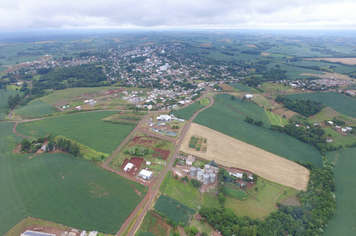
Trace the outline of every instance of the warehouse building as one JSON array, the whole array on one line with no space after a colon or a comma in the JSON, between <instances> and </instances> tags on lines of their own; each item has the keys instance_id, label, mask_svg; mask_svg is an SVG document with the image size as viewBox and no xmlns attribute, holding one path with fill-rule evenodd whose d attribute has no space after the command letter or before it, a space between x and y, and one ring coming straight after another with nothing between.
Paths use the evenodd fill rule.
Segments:
<instances>
[{"instance_id":1,"label":"warehouse building","mask_svg":"<svg viewBox=\"0 0 356 236\"><path fill-rule=\"evenodd\" d=\"M143 169L139 174L139 176L143 178L144 179L150 179L152 176L153 174L154 173L145 169Z\"/></svg>"},{"instance_id":2,"label":"warehouse building","mask_svg":"<svg viewBox=\"0 0 356 236\"><path fill-rule=\"evenodd\" d=\"M30 230L26 230L25 232L20 235L23 236L55 236L57 235L53 234L41 232L34 231Z\"/></svg>"}]
</instances>

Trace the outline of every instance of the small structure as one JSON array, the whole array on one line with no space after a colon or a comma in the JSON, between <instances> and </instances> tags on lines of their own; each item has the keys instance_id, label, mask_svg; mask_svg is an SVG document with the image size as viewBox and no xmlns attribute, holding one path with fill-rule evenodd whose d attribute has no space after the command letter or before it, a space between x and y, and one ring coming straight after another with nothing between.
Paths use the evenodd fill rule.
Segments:
<instances>
[{"instance_id":1,"label":"small structure","mask_svg":"<svg viewBox=\"0 0 356 236\"><path fill-rule=\"evenodd\" d=\"M139 174L139 176L143 178L144 179L150 179L152 176L153 174L154 173L145 169L143 169Z\"/></svg>"},{"instance_id":2,"label":"small structure","mask_svg":"<svg viewBox=\"0 0 356 236\"><path fill-rule=\"evenodd\" d=\"M91 231L88 236L97 236L98 235L98 231Z\"/></svg>"},{"instance_id":3,"label":"small structure","mask_svg":"<svg viewBox=\"0 0 356 236\"><path fill-rule=\"evenodd\" d=\"M46 145L42 145L41 150L46 151Z\"/></svg>"},{"instance_id":4,"label":"small structure","mask_svg":"<svg viewBox=\"0 0 356 236\"><path fill-rule=\"evenodd\" d=\"M171 116L167 115L161 115L157 117L157 121L171 121Z\"/></svg>"},{"instance_id":5,"label":"small structure","mask_svg":"<svg viewBox=\"0 0 356 236\"><path fill-rule=\"evenodd\" d=\"M204 168L205 172L210 173L217 173L219 169L216 164L214 160L213 161L207 164L205 164Z\"/></svg>"},{"instance_id":6,"label":"small structure","mask_svg":"<svg viewBox=\"0 0 356 236\"><path fill-rule=\"evenodd\" d=\"M25 232L20 235L23 236L55 236L57 235L53 234L41 232L34 231L30 230L26 230Z\"/></svg>"},{"instance_id":7,"label":"small structure","mask_svg":"<svg viewBox=\"0 0 356 236\"><path fill-rule=\"evenodd\" d=\"M243 175L242 173L233 173L229 172L229 174L235 176L237 178L242 179Z\"/></svg>"},{"instance_id":8,"label":"small structure","mask_svg":"<svg viewBox=\"0 0 356 236\"><path fill-rule=\"evenodd\" d=\"M147 161L146 160L146 165L149 166L151 165L151 162Z\"/></svg>"},{"instance_id":9,"label":"small structure","mask_svg":"<svg viewBox=\"0 0 356 236\"><path fill-rule=\"evenodd\" d=\"M346 127L347 132L348 131L351 131L352 129L352 127Z\"/></svg>"},{"instance_id":10,"label":"small structure","mask_svg":"<svg viewBox=\"0 0 356 236\"><path fill-rule=\"evenodd\" d=\"M342 132L346 132L348 130L346 128L342 128L341 130Z\"/></svg>"},{"instance_id":11,"label":"small structure","mask_svg":"<svg viewBox=\"0 0 356 236\"><path fill-rule=\"evenodd\" d=\"M188 155L187 159L186 157L186 164L188 165L192 165L195 160L195 157L191 155Z\"/></svg>"},{"instance_id":12,"label":"small structure","mask_svg":"<svg viewBox=\"0 0 356 236\"><path fill-rule=\"evenodd\" d=\"M81 106L78 106L74 109L78 110L82 110Z\"/></svg>"},{"instance_id":13,"label":"small structure","mask_svg":"<svg viewBox=\"0 0 356 236\"><path fill-rule=\"evenodd\" d=\"M253 97L253 95L251 94L247 94L243 96L247 99L249 99Z\"/></svg>"},{"instance_id":14,"label":"small structure","mask_svg":"<svg viewBox=\"0 0 356 236\"><path fill-rule=\"evenodd\" d=\"M85 230L81 232L80 236L86 236L86 231Z\"/></svg>"},{"instance_id":15,"label":"small structure","mask_svg":"<svg viewBox=\"0 0 356 236\"><path fill-rule=\"evenodd\" d=\"M133 166L133 163L127 163L124 168L125 173L127 170L131 170Z\"/></svg>"}]
</instances>

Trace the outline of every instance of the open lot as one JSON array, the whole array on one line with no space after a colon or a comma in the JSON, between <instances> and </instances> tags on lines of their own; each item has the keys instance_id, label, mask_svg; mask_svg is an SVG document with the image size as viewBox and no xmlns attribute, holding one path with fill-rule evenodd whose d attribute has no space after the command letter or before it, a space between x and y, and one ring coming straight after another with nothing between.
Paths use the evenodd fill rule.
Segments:
<instances>
[{"instance_id":1,"label":"open lot","mask_svg":"<svg viewBox=\"0 0 356 236\"><path fill-rule=\"evenodd\" d=\"M21 141L20 137L16 136L12 133L13 123L0 123L0 149L5 151L1 156L0 175L1 194L0 209L0 234L2 235L27 216L43 219L80 229L95 230L107 233L116 233L125 220L134 208L143 198L147 190L144 186L127 180L107 171L88 161L62 153L50 154L43 154L29 159L30 154L16 154L12 153L15 143ZM141 192L141 197L136 193L135 189Z\"/></svg>"},{"instance_id":2,"label":"open lot","mask_svg":"<svg viewBox=\"0 0 356 236\"><path fill-rule=\"evenodd\" d=\"M318 168L322 168L322 159L320 154L317 149L312 146L295 139L287 135L261 127L244 122L243 120L246 116L237 111L240 109L239 104L246 104L245 110L253 119L258 119L258 117L263 115L259 113L255 117L253 111L246 105L250 102L243 102L231 101L230 96L225 99L219 99L221 96L216 96L214 105L198 114L194 121L194 122L235 138L290 160L308 161L314 163ZM228 105L227 101L232 102L236 102L236 106L235 110L231 109ZM261 110L254 111L263 113L266 118L270 122L264 110L256 105L252 104ZM202 136L204 134L198 134Z\"/></svg>"},{"instance_id":3,"label":"open lot","mask_svg":"<svg viewBox=\"0 0 356 236\"><path fill-rule=\"evenodd\" d=\"M102 121L102 119L117 113L118 112L113 112L102 111L96 112L78 113L54 117L31 122L19 123L17 127L17 132L23 135L29 136L34 138L50 134L54 136L60 135L76 141L98 151L109 154L114 150L132 130L135 126L131 125L113 124Z\"/></svg>"},{"instance_id":4,"label":"open lot","mask_svg":"<svg viewBox=\"0 0 356 236\"><path fill-rule=\"evenodd\" d=\"M334 170L334 177L336 185L336 191L335 191L337 207L337 211L328 223L328 225L324 231L323 235L327 236L338 235L355 235L356 231L356 217L355 213L356 209L356 200L355 195L356 191L354 187L356 184L356 178L354 172L356 166L355 149L353 148L336 151L327 153L327 159L335 163Z\"/></svg>"},{"instance_id":5,"label":"open lot","mask_svg":"<svg viewBox=\"0 0 356 236\"><path fill-rule=\"evenodd\" d=\"M238 140L206 127L193 123L190 127L182 143L181 149L182 151L207 160L214 160L219 164L230 167L236 167L250 171L268 180L300 190L306 190L309 177L309 170L291 161L264 150ZM188 148L189 142L189 137L196 134L199 134L205 137L210 141L207 144L208 148L206 153L199 152Z\"/></svg>"},{"instance_id":6,"label":"open lot","mask_svg":"<svg viewBox=\"0 0 356 236\"><path fill-rule=\"evenodd\" d=\"M250 92L251 90L250 88L240 83L231 83L228 85L240 91L246 92Z\"/></svg>"},{"instance_id":7,"label":"open lot","mask_svg":"<svg viewBox=\"0 0 356 236\"><path fill-rule=\"evenodd\" d=\"M356 99L340 94L333 92L319 92L317 93L307 93L299 94L285 95L289 98L294 100L297 99L307 99L318 102L321 102L327 106L328 106L336 111L348 116L355 118L356 118Z\"/></svg>"}]
</instances>

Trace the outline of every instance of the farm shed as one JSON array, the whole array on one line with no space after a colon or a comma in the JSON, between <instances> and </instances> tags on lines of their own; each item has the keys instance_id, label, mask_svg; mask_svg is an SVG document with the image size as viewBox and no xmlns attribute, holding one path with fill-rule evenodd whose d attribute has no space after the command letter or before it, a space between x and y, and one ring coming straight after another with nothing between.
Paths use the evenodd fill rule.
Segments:
<instances>
[{"instance_id":1,"label":"farm shed","mask_svg":"<svg viewBox=\"0 0 356 236\"><path fill-rule=\"evenodd\" d=\"M189 155L186 159L186 164L188 165L192 165L195 160L195 157L191 155Z\"/></svg>"},{"instance_id":2,"label":"farm shed","mask_svg":"<svg viewBox=\"0 0 356 236\"><path fill-rule=\"evenodd\" d=\"M20 235L23 236L55 236L57 235L53 234L41 232L34 231L30 230L26 230L25 232Z\"/></svg>"},{"instance_id":3,"label":"farm shed","mask_svg":"<svg viewBox=\"0 0 356 236\"><path fill-rule=\"evenodd\" d=\"M251 94L247 94L243 96L247 99L249 99L253 97L253 95Z\"/></svg>"},{"instance_id":4,"label":"farm shed","mask_svg":"<svg viewBox=\"0 0 356 236\"><path fill-rule=\"evenodd\" d=\"M46 151L46 145L43 145L41 148L41 150Z\"/></svg>"},{"instance_id":5,"label":"farm shed","mask_svg":"<svg viewBox=\"0 0 356 236\"><path fill-rule=\"evenodd\" d=\"M157 117L157 120L160 121L171 121L171 116L167 115L161 115Z\"/></svg>"},{"instance_id":6,"label":"farm shed","mask_svg":"<svg viewBox=\"0 0 356 236\"><path fill-rule=\"evenodd\" d=\"M139 176L143 178L144 179L150 179L152 177L153 173L153 172L143 169L139 174Z\"/></svg>"},{"instance_id":7,"label":"farm shed","mask_svg":"<svg viewBox=\"0 0 356 236\"><path fill-rule=\"evenodd\" d=\"M124 171L131 170L133 166L133 163L127 163L125 167L124 166Z\"/></svg>"},{"instance_id":8,"label":"farm shed","mask_svg":"<svg viewBox=\"0 0 356 236\"><path fill-rule=\"evenodd\" d=\"M341 129L342 132L346 132L348 130L344 128Z\"/></svg>"}]
</instances>

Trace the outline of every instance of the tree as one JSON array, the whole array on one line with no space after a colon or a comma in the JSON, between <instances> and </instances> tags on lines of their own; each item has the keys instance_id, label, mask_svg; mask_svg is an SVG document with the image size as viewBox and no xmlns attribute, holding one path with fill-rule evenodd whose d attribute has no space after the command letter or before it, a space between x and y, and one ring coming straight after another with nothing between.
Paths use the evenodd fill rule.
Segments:
<instances>
[{"instance_id":1,"label":"tree","mask_svg":"<svg viewBox=\"0 0 356 236\"><path fill-rule=\"evenodd\" d=\"M194 236L195 235L199 232L198 231L197 227L193 226L190 228L191 234L192 232Z\"/></svg>"},{"instance_id":2,"label":"tree","mask_svg":"<svg viewBox=\"0 0 356 236\"><path fill-rule=\"evenodd\" d=\"M223 204L225 201L225 195L223 193L219 193L219 197L218 200L220 204Z\"/></svg>"},{"instance_id":3,"label":"tree","mask_svg":"<svg viewBox=\"0 0 356 236\"><path fill-rule=\"evenodd\" d=\"M21 150L26 150L30 147L31 143L26 139L22 139L21 144Z\"/></svg>"}]
</instances>

